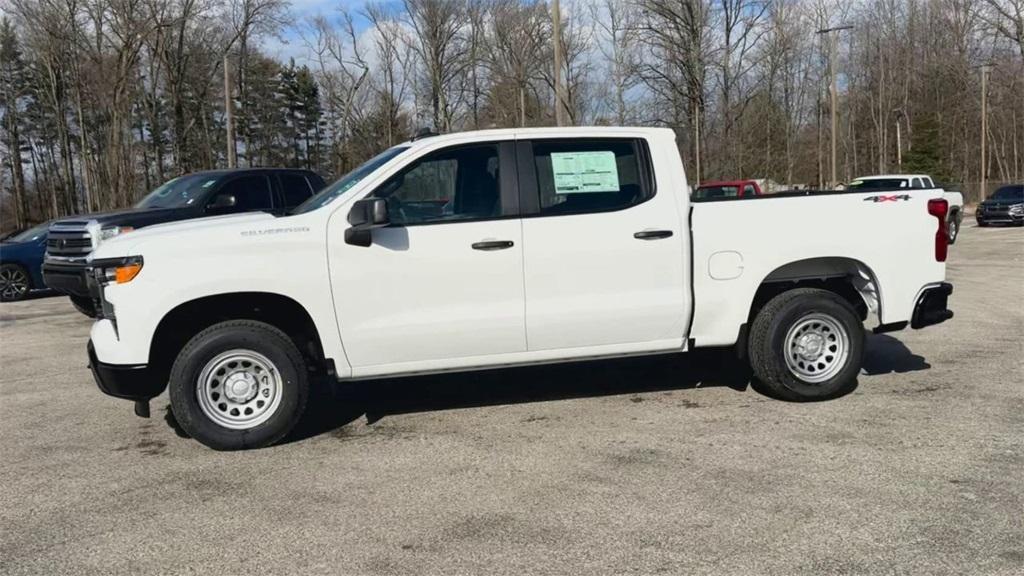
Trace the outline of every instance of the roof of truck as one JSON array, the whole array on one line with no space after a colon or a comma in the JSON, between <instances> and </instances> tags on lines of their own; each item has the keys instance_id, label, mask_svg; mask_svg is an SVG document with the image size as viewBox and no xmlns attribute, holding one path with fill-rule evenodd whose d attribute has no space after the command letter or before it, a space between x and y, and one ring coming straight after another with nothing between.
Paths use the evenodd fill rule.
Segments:
<instances>
[{"instance_id":1,"label":"roof of truck","mask_svg":"<svg viewBox=\"0 0 1024 576\"><path fill-rule=\"evenodd\" d=\"M698 187L725 186L740 186L748 184L757 184L756 180L752 179L741 179L739 180L711 181L707 181L700 183Z\"/></svg>"},{"instance_id":2,"label":"roof of truck","mask_svg":"<svg viewBox=\"0 0 1024 576\"><path fill-rule=\"evenodd\" d=\"M410 146L431 143L454 141L471 138L476 139L483 137L496 139L524 139L533 137L554 138L563 137L567 138L580 137L622 137L671 133L674 138L674 131L668 128L652 127L620 127L598 126L579 126L572 127L509 128L456 132L432 135L419 135L414 139L404 142L402 146Z\"/></svg>"},{"instance_id":3,"label":"roof of truck","mask_svg":"<svg viewBox=\"0 0 1024 576\"><path fill-rule=\"evenodd\" d=\"M855 178L852 180L868 180L891 179L898 179L903 178L907 179L918 178L927 178L931 179L931 176L926 174L892 174L888 175L874 175Z\"/></svg>"}]
</instances>

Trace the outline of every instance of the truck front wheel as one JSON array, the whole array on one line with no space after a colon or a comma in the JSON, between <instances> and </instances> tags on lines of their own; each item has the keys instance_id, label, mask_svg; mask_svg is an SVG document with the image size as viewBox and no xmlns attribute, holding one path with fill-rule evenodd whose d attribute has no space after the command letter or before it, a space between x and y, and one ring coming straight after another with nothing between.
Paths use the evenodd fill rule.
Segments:
<instances>
[{"instance_id":1,"label":"truck front wheel","mask_svg":"<svg viewBox=\"0 0 1024 576\"><path fill-rule=\"evenodd\" d=\"M749 338L749 356L755 376L767 387L769 392L784 400L799 401L821 400L839 396L853 389L862 363L864 348L864 335L863 326L855 310L846 300L832 292L819 289L801 288L785 292L773 298L759 311L751 327Z\"/></svg>"},{"instance_id":2,"label":"truck front wheel","mask_svg":"<svg viewBox=\"0 0 1024 576\"><path fill-rule=\"evenodd\" d=\"M308 396L307 370L301 353L286 334L269 324L248 320L236 320L219 323L204 330L191 339L177 356L170 373L169 392L172 410L177 421L188 434L205 445L218 450L233 450L269 446L286 436L301 418Z\"/></svg>"}]
</instances>

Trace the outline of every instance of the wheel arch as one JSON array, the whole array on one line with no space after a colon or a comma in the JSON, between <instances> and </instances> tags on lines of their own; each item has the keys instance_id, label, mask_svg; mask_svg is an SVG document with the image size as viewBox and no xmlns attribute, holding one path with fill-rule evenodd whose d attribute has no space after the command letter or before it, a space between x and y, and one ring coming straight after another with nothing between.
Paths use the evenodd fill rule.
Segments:
<instances>
[{"instance_id":1,"label":"wheel arch","mask_svg":"<svg viewBox=\"0 0 1024 576\"><path fill-rule=\"evenodd\" d=\"M767 301L781 293L797 288L812 287L828 290L846 299L858 311L863 321L872 313L880 319L882 303L881 292L877 277L868 265L857 259L846 257L812 257L787 263L776 268L765 276L759 283L750 307L748 321L752 320L759 310Z\"/></svg>"},{"instance_id":2,"label":"wheel arch","mask_svg":"<svg viewBox=\"0 0 1024 576\"><path fill-rule=\"evenodd\" d=\"M244 319L264 322L279 329L290 337L306 359L309 366L320 367L328 372L333 372L332 362L326 359L321 336L312 317L303 305L292 298L278 293L253 291L249 292L231 292L204 296L178 304L164 315L157 325L150 343L149 357L151 366L169 374L170 367L178 353L193 336L208 327L223 321Z\"/></svg>"}]
</instances>

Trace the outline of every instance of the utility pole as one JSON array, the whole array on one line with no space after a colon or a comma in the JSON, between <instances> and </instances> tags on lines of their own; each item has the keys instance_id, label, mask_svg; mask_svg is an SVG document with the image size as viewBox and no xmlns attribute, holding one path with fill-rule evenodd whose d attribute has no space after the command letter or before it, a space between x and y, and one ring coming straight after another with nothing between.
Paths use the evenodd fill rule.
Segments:
<instances>
[{"instance_id":1,"label":"utility pole","mask_svg":"<svg viewBox=\"0 0 1024 576\"><path fill-rule=\"evenodd\" d=\"M980 164L980 178L979 203L985 200L987 189L987 163L986 152L987 130L987 88L988 64L981 66L981 125L980 148L981 163Z\"/></svg>"},{"instance_id":2,"label":"utility pole","mask_svg":"<svg viewBox=\"0 0 1024 576\"><path fill-rule=\"evenodd\" d=\"M852 29L853 26L845 25L817 30L817 34L827 34L829 42L829 70L830 82L831 146L831 174L830 187L834 187L838 184L837 175L837 88L835 64L836 50L836 40L833 32Z\"/></svg>"},{"instance_id":3,"label":"utility pole","mask_svg":"<svg viewBox=\"0 0 1024 576\"><path fill-rule=\"evenodd\" d=\"M901 128L901 116L905 116L902 108L898 108L893 111L896 115L896 132L897 154L897 159L898 171L902 173L902 151Z\"/></svg>"},{"instance_id":4,"label":"utility pole","mask_svg":"<svg viewBox=\"0 0 1024 576\"><path fill-rule=\"evenodd\" d=\"M234 120L233 117L233 101L231 92L230 69L229 55L226 52L223 59L224 75L224 93L225 115L227 156L228 168L237 168L237 153L235 145Z\"/></svg>"},{"instance_id":5,"label":"utility pole","mask_svg":"<svg viewBox=\"0 0 1024 576\"><path fill-rule=\"evenodd\" d=\"M564 126L567 124L565 104L564 84L562 74L563 63L560 8L559 0L552 0L552 26L554 49L554 76L555 98L555 117L557 126Z\"/></svg>"}]
</instances>

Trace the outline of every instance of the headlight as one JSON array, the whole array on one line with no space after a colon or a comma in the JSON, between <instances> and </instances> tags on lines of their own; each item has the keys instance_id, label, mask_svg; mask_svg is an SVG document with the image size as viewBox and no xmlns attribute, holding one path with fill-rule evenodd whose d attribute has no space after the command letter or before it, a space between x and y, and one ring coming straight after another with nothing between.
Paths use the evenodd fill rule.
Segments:
<instances>
[{"instance_id":1,"label":"headlight","mask_svg":"<svg viewBox=\"0 0 1024 576\"><path fill-rule=\"evenodd\" d=\"M1009 207L1009 212L1015 214L1019 214L1024 213L1024 204L1017 204Z\"/></svg>"},{"instance_id":2,"label":"headlight","mask_svg":"<svg viewBox=\"0 0 1024 576\"><path fill-rule=\"evenodd\" d=\"M142 256L128 256L130 257L98 260L94 260L91 264L91 268L93 276L99 285L104 285L113 283L120 284L124 284L132 281L139 273L143 266L143 260Z\"/></svg>"},{"instance_id":3,"label":"headlight","mask_svg":"<svg viewBox=\"0 0 1024 576\"><path fill-rule=\"evenodd\" d=\"M100 242L105 241L125 233L133 231L135 229L130 226L111 226L109 227L105 227L100 230Z\"/></svg>"}]
</instances>

